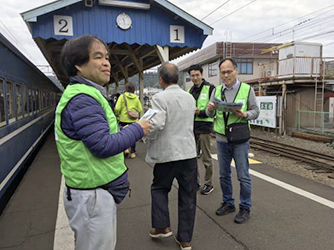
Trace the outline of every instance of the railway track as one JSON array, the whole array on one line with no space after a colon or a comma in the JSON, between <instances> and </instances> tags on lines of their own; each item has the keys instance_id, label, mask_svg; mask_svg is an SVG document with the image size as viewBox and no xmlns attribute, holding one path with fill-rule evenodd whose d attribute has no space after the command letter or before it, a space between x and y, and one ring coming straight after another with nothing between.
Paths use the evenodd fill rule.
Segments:
<instances>
[{"instance_id":1,"label":"railway track","mask_svg":"<svg viewBox=\"0 0 334 250\"><path fill-rule=\"evenodd\" d=\"M304 149L273 141L259 138L253 136L250 141L250 147L254 149L269 152L274 154L278 154L288 158L294 159L299 161L304 162L323 170L327 172L334 173L334 157L327 155Z\"/></svg>"}]
</instances>

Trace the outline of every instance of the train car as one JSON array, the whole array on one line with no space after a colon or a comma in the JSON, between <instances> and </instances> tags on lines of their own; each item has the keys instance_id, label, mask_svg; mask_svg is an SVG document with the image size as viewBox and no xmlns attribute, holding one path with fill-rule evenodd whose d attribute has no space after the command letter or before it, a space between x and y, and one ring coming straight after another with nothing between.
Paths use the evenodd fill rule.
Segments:
<instances>
[{"instance_id":1,"label":"train car","mask_svg":"<svg viewBox=\"0 0 334 250\"><path fill-rule=\"evenodd\" d=\"M34 65L0 33L0 215L15 190L27 169L31 160L47 134L53 127L55 106L61 92L50 79L46 76Z\"/></svg>"}]
</instances>

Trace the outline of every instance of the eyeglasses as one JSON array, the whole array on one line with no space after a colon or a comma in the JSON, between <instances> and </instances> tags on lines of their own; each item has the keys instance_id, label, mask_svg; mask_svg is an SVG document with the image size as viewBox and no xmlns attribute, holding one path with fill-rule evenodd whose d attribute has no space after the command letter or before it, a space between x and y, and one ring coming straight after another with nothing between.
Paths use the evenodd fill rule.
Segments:
<instances>
[{"instance_id":1,"label":"eyeglasses","mask_svg":"<svg viewBox=\"0 0 334 250\"><path fill-rule=\"evenodd\" d=\"M227 75L225 74L230 75L236 70L228 70L226 71L221 71L220 74L223 75Z\"/></svg>"}]
</instances>

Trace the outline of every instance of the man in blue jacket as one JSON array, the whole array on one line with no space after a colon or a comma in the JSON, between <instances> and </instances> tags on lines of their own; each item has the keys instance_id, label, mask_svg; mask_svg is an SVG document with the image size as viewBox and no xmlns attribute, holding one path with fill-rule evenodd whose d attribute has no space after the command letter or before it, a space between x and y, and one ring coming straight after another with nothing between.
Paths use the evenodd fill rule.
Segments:
<instances>
[{"instance_id":1,"label":"man in blue jacket","mask_svg":"<svg viewBox=\"0 0 334 250\"><path fill-rule=\"evenodd\" d=\"M103 86L110 81L110 67L108 46L100 39L89 34L69 41L64 45L61 55L61 61L65 72L71 79L63 94L56 109L55 136L57 147L61 162L61 171L64 176L66 185L64 196L64 206L72 229L75 233L75 250L98 250L115 249L116 241L116 204L122 200L128 191L127 170L124 161L123 151L149 132L150 124L148 120L140 121L129 126L119 132L116 118L106 98L106 94Z\"/></svg>"}]
</instances>

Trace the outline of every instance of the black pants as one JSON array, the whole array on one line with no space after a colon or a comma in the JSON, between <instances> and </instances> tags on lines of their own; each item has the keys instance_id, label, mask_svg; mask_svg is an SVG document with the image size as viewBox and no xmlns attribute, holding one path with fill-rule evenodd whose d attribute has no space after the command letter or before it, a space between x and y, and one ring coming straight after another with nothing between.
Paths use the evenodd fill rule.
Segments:
<instances>
[{"instance_id":1,"label":"black pants","mask_svg":"<svg viewBox=\"0 0 334 250\"><path fill-rule=\"evenodd\" d=\"M170 192L174 178L176 178L179 184L178 197L178 231L177 235L180 242L191 242L194 226L196 207L197 179L197 158L164 163L159 163L154 166L154 176L153 183L151 186L152 208L152 228L162 229L170 226L170 222L168 204L168 193Z\"/></svg>"},{"instance_id":2,"label":"black pants","mask_svg":"<svg viewBox=\"0 0 334 250\"><path fill-rule=\"evenodd\" d=\"M131 144L131 148L130 153L135 153L136 151L136 141L132 146ZM132 123L119 122L121 123L119 124L123 127L125 127L127 125L131 125Z\"/></svg>"}]
</instances>

